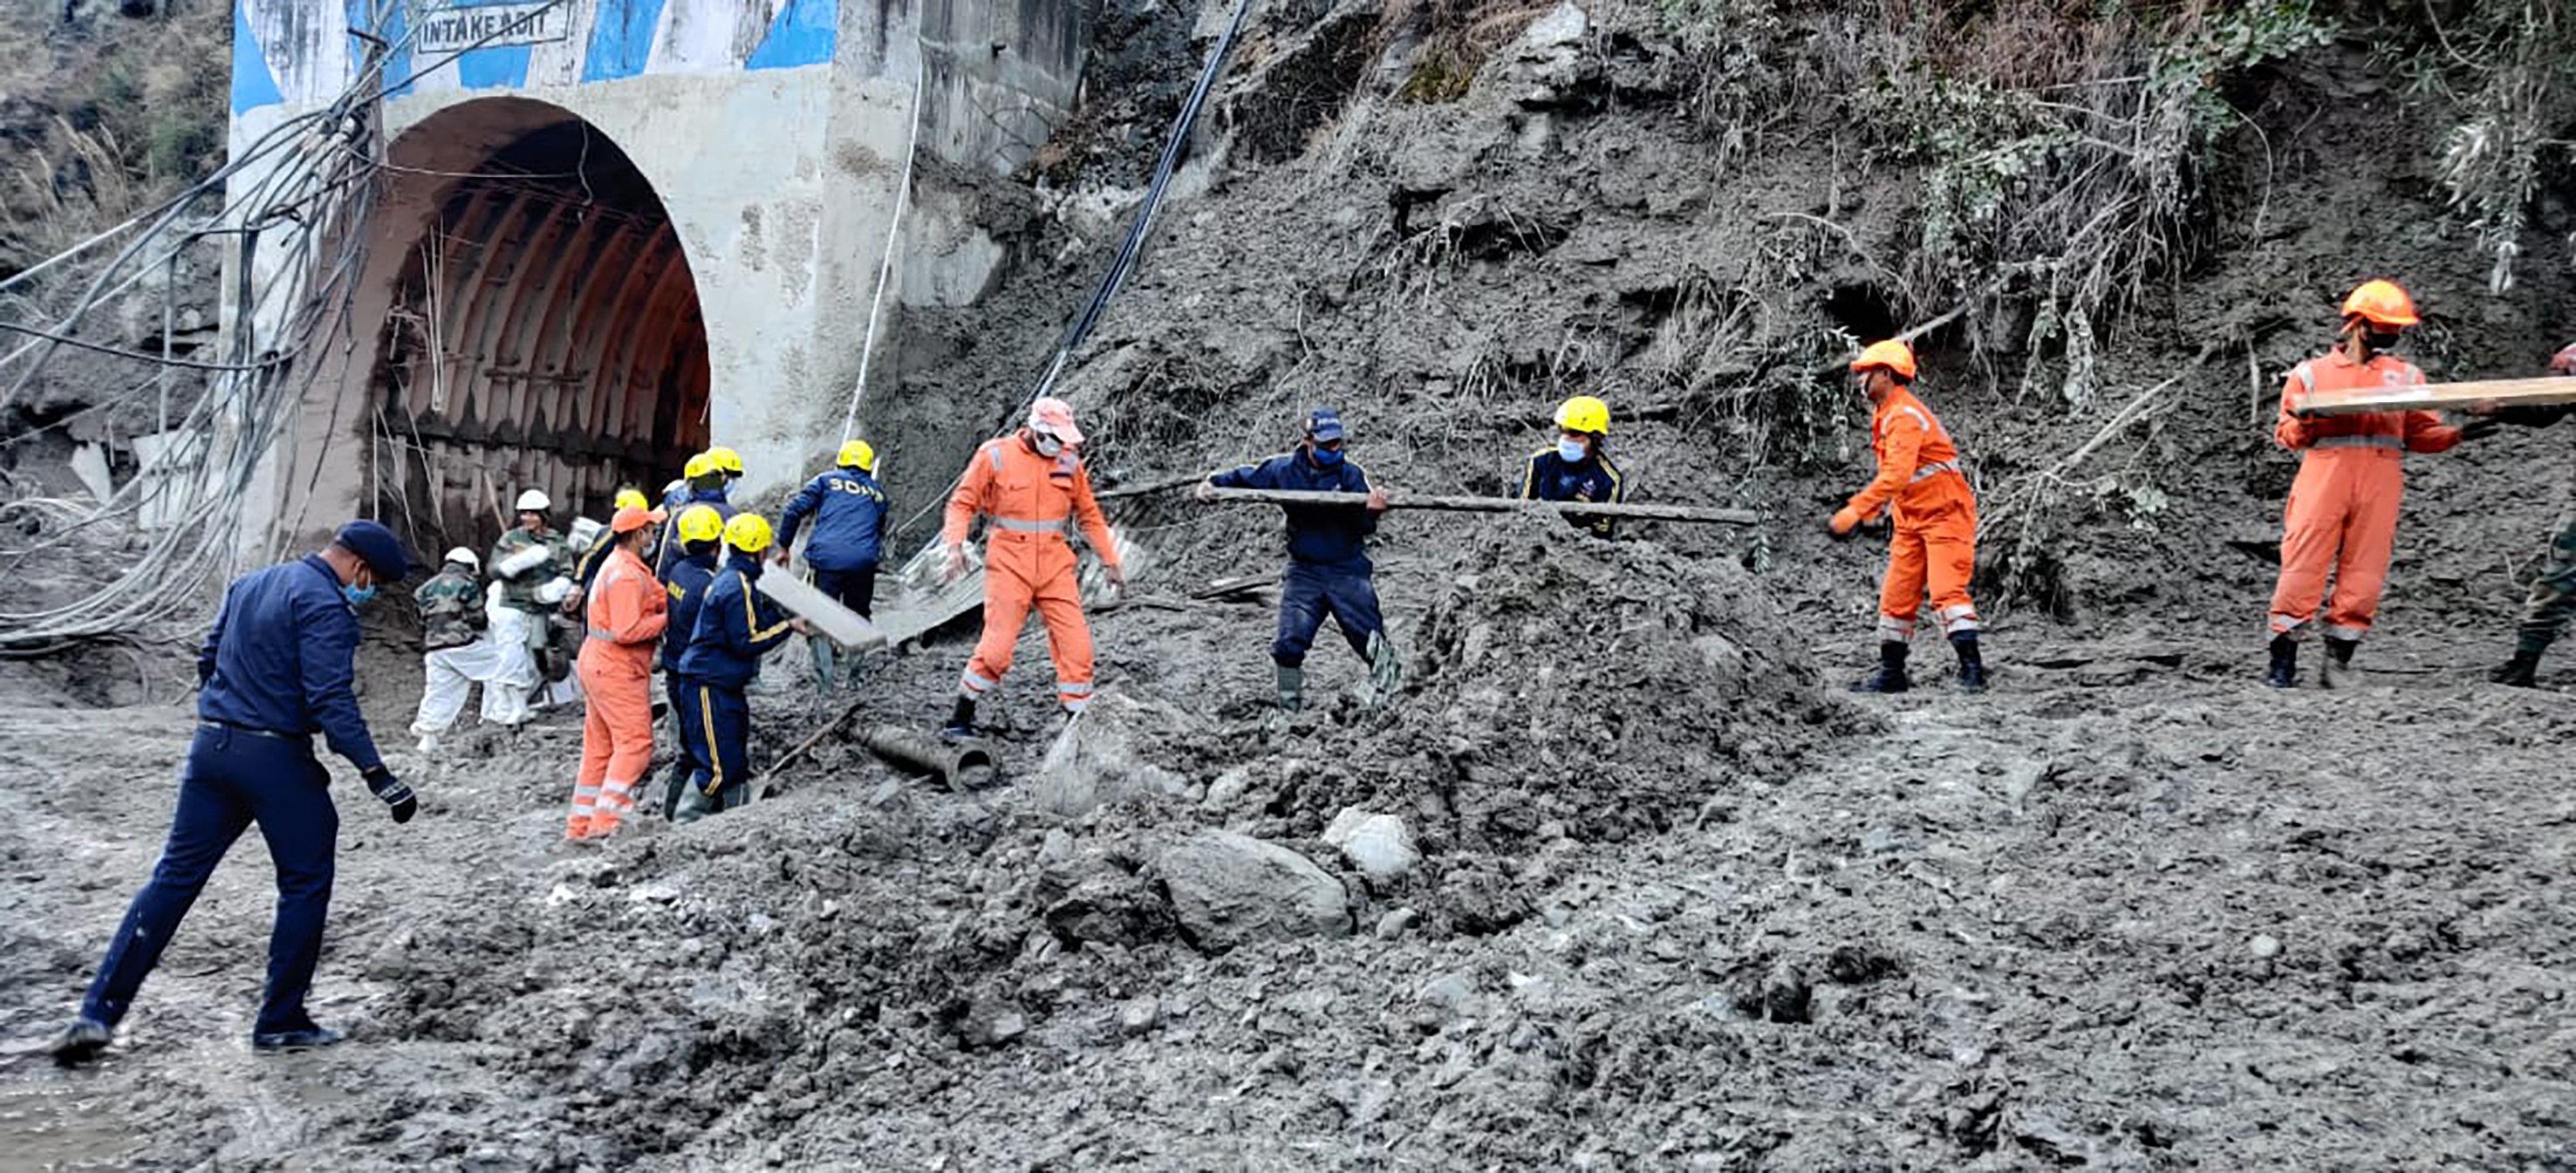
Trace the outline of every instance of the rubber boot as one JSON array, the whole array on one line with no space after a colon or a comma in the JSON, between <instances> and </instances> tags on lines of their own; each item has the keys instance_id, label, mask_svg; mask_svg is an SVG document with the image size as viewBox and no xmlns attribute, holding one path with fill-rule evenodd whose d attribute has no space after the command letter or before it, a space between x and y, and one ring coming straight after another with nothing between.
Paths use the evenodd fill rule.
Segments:
<instances>
[{"instance_id":1,"label":"rubber boot","mask_svg":"<svg viewBox=\"0 0 2576 1173\"><path fill-rule=\"evenodd\" d=\"M1303 696L1303 672L1301 666L1276 665L1275 669L1276 685L1280 712L1294 713L1302 710Z\"/></svg>"},{"instance_id":2,"label":"rubber boot","mask_svg":"<svg viewBox=\"0 0 2576 1173\"><path fill-rule=\"evenodd\" d=\"M828 637L812 636L808 640L818 685L818 696L828 696L835 688L835 645Z\"/></svg>"},{"instance_id":3,"label":"rubber boot","mask_svg":"<svg viewBox=\"0 0 2576 1173\"><path fill-rule=\"evenodd\" d=\"M2535 649L2517 649L2508 661L2490 671L2489 679L2495 683L2524 688L2536 688L2536 672L2542 651Z\"/></svg>"},{"instance_id":4,"label":"rubber boot","mask_svg":"<svg viewBox=\"0 0 2576 1173\"><path fill-rule=\"evenodd\" d=\"M2352 667L2352 660L2359 641L2327 637L2324 641L2327 653L2327 660L2320 672L2320 687L2328 689L2357 688L2361 683L2360 675Z\"/></svg>"},{"instance_id":5,"label":"rubber boot","mask_svg":"<svg viewBox=\"0 0 2576 1173\"><path fill-rule=\"evenodd\" d=\"M308 1050L331 1046L345 1040L343 1032L316 1025L295 1030L253 1034L252 1046L256 1051L272 1053Z\"/></svg>"},{"instance_id":6,"label":"rubber boot","mask_svg":"<svg viewBox=\"0 0 2576 1173\"><path fill-rule=\"evenodd\" d=\"M1883 641L1880 645L1880 664L1867 676L1850 687L1852 691L1860 693L1893 694L1909 691L1911 684L1905 668L1910 645L1899 641Z\"/></svg>"},{"instance_id":7,"label":"rubber boot","mask_svg":"<svg viewBox=\"0 0 2576 1173\"><path fill-rule=\"evenodd\" d=\"M700 820L715 811L714 801L702 790L695 786L684 786L671 820L674 825L684 825Z\"/></svg>"},{"instance_id":8,"label":"rubber boot","mask_svg":"<svg viewBox=\"0 0 2576 1173\"><path fill-rule=\"evenodd\" d=\"M47 1045L46 1051L59 1066L74 1066L91 1060L112 1041L113 1031L106 1025L88 1017L78 1017Z\"/></svg>"},{"instance_id":9,"label":"rubber boot","mask_svg":"<svg viewBox=\"0 0 2576 1173\"><path fill-rule=\"evenodd\" d=\"M976 735L975 720L976 703L972 698L960 696L956 702L951 715L941 731L941 737L951 741L970 739Z\"/></svg>"},{"instance_id":10,"label":"rubber boot","mask_svg":"<svg viewBox=\"0 0 2576 1173\"><path fill-rule=\"evenodd\" d=\"M2270 657L2265 679L2266 685L2278 689L2288 689L2296 687L2298 646L2291 636L2284 634L2274 636L2269 646Z\"/></svg>"},{"instance_id":11,"label":"rubber boot","mask_svg":"<svg viewBox=\"0 0 2576 1173\"><path fill-rule=\"evenodd\" d=\"M1953 634L1949 637L1959 660L1959 686L1962 692L1970 694L1983 693L1987 687L1987 674L1982 658L1978 634L1974 631L1961 631Z\"/></svg>"},{"instance_id":12,"label":"rubber boot","mask_svg":"<svg viewBox=\"0 0 2576 1173\"><path fill-rule=\"evenodd\" d=\"M1382 630L1371 635L1368 645L1368 661L1370 669L1371 686L1367 700L1367 708L1382 709L1392 702L1401 686L1403 673L1400 657L1391 641Z\"/></svg>"}]
</instances>

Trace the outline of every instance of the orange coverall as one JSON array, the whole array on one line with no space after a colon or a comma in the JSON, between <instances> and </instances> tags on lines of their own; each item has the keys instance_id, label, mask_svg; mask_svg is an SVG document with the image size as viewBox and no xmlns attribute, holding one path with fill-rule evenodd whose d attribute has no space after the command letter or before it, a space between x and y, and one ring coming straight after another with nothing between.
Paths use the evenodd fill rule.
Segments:
<instances>
[{"instance_id":1,"label":"orange coverall","mask_svg":"<svg viewBox=\"0 0 2576 1173\"><path fill-rule=\"evenodd\" d=\"M1876 478L1848 501L1848 508L1866 520L1893 506L1893 529L1889 562L1881 583L1879 632L1882 642L1910 641L1927 587L1945 634L1977 630L1980 624L1968 590L1973 572L1977 504L1958 463L1958 452L1946 429L1908 388L1897 387L1875 408L1872 423L1872 445L1877 464Z\"/></svg>"},{"instance_id":2,"label":"orange coverall","mask_svg":"<svg viewBox=\"0 0 2576 1173\"><path fill-rule=\"evenodd\" d=\"M566 829L567 838L603 837L613 832L634 805L634 790L649 768L653 748L650 681L656 643L668 623L668 597L663 587L631 549L610 552L607 563L598 571L587 600L588 635L578 656L577 669L587 701L581 763Z\"/></svg>"},{"instance_id":3,"label":"orange coverall","mask_svg":"<svg viewBox=\"0 0 2576 1173\"><path fill-rule=\"evenodd\" d=\"M988 441L976 452L947 506L941 540L948 546L962 546L977 514L991 518L986 545L984 623L980 639L962 675L961 687L968 700L979 700L994 690L1011 664L1017 639L1033 606L1044 621L1057 674L1059 700L1068 711L1081 712L1093 694L1094 650L1079 601L1076 558L1067 536L1068 519L1077 517L1088 542L1105 563L1116 566L1115 543L1091 489L1086 469L1071 450L1051 459L1037 453L1018 434Z\"/></svg>"},{"instance_id":4,"label":"orange coverall","mask_svg":"<svg viewBox=\"0 0 2576 1173\"><path fill-rule=\"evenodd\" d=\"M2302 634L2323 600L2330 568L2336 582L2326 621L2329 638L2357 641L2371 627L2386 580L2404 485L2404 452L2439 453L2459 444L2462 434L2429 410L2397 411L2303 419L2294 414L2308 393L2414 385L2426 381L2417 367L2384 353L2358 365L2339 350L2298 364L2285 384L2275 430L2277 443L2305 454L2288 498L2279 579L2270 605L2269 634Z\"/></svg>"}]
</instances>

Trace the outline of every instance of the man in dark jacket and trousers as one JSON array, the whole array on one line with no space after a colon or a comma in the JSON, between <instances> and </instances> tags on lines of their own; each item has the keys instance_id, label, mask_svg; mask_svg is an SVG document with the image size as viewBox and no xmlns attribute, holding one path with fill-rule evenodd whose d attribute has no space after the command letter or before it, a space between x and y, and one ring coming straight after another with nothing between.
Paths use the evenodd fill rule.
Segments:
<instances>
[{"instance_id":1,"label":"man in dark jacket and trousers","mask_svg":"<svg viewBox=\"0 0 2576 1173\"><path fill-rule=\"evenodd\" d=\"M657 577L667 576L672 562L678 558L676 533L677 519L692 506L702 504L714 508L722 520L730 521L738 511L729 499L729 490L734 478L723 467L718 454L730 456L731 449L712 449L689 458L684 467L685 482L665 494L664 503L667 519L652 566ZM734 457L731 462L738 468L740 458Z\"/></svg>"},{"instance_id":2,"label":"man in dark jacket and trousers","mask_svg":"<svg viewBox=\"0 0 2576 1173\"><path fill-rule=\"evenodd\" d=\"M745 689L758 672L761 657L809 627L803 620L789 617L755 588L762 569L762 552L772 544L772 532L765 518L746 512L727 522L723 536L728 558L707 589L679 664L680 673L695 690L695 727L684 720L684 752L697 756L698 764L673 819L682 824L749 802L748 738L751 722Z\"/></svg>"},{"instance_id":3,"label":"man in dark jacket and trousers","mask_svg":"<svg viewBox=\"0 0 2576 1173\"><path fill-rule=\"evenodd\" d=\"M48 1048L59 1063L81 1063L104 1047L228 848L253 822L259 826L277 870L279 896L270 947L265 997L253 1028L253 1047L264 1052L326 1046L342 1037L311 1019L304 1004L320 952L333 877L337 814L328 793L329 773L314 756L314 734L357 769L400 824L418 810L415 798L384 764L358 707L352 681L360 630L356 608L408 574L409 558L392 532L372 521L352 521L321 552L248 574L230 584L198 658L200 722L180 775L177 805L169 837L151 879L135 899L110 944L76 1019Z\"/></svg>"},{"instance_id":4,"label":"man in dark jacket and trousers","mask_svg":"<svg viewBox=\"0 0 2576 1173\"><path fill-rule=\"evenodd\" d=\"M2537 687L2537 670L2542 657L2576 614L2576 468L2571 468L2563 501L2540 573L2534 580L2516 631L2515 647L2509 660L2489 672L2491 681L2526 688ZM2540 405L2501 409L2493 404L2481 404L2471 410L2484 418L2468 426L2483 433L2489 420L2531 428L2545 428L2576 412L2576 404ZM2549 368L2562 375L2576 375L2576 345L2570 345L2554 355Z\"/></svg>"},{"instance_id":5,"label":"man in dark jacket and trousers","mask_svg":"<svg viewBox=\"0 0 2576 1173\"><path fill-rule=\"evenodd\" d=\"M817 590L862 617L870 617L889 511L886 495L873 476L877 458L867 441L853 439L841 446L834 469L814 476L786 505L777 526L774 560L779 567L787 567L797 534L808 516L814 518L814 529L803 554ZM810 640L816 672L823 690L832 690L835 681L833 641L819 635Z\"/></svg>"},{"instance_id":6,"label":"man in dark jacket and trousers","mask_svg":"<svg viewBox=\"0 0 2576 1173\"><path fill-rule=\"evenodd\" d=\"M1607 404L1596 396L1575 396L1561 403L1554 418L1561 432L1556 446L1534 453L1526 462L1520 498L1527 500L1616 504L1625 502L1625 484L1604 448L1610 420ZM1613 516L1568 514L1567 521L1574 527L1605 539L1615 537L1616 520Z\"/></svg>"},{"instance_id":7,"label":"man in dark jacket and trousers","mask_svg":"<svg viewBox=\"0 0 2576 1173\"><path fill-rule=\"evenodd\" d=\"M1304 439L1296 451L1212 476L1201 487L1202 501L1216 488L1341 493L1351 495L1351 505L1283 505L1290 562L1283 574L1277 633L1272 650L1280 707L1284 713L1302 709L1305 659L1324 618L1330 614L1353 649L1369 664L1371 676L1370 706L1379 708L1392 699L1401 680L1401 663L1386 633L1364 546L1388 504L1383 491L1371 488L1362 468L1344 456L1345 429L1335 410L1318 408L1309 415Z\"/></svg>"},{"instance_id":8,"label":"man in dark jacket and trousers","mask_svg":"<svg viewBox=\"0 0 2576 1173\"><path fill-rule=\"evenodd\" d=\"M703 724L695 685L678 669L708 590L717 572L716 559L725 523L715 508L703 504L689 506L673 526L682 548L662 581L669 598L669 620L658 656L674 726L677 749L664 793L662 812L666 818L676 817L681 798L697 771L706 765L701 747Z\"/></svg>"}]
</instances>

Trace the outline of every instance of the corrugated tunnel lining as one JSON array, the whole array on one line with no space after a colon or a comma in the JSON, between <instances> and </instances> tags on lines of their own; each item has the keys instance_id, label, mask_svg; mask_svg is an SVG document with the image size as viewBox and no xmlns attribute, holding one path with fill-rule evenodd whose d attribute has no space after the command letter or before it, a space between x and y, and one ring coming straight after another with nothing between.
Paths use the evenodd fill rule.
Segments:
<instances>
[{"instance_id":1,"label":"corrugated tunnel lining","mask_svg":"<svg viewBox=\"0 0 2576 1173\"><path fill-rule=\"evenodd\" d=\"M498 516L524 488L542 488L563 508L599 517L619 484L638 484L653 498L690 453L704 447L710 376L703 318L684 250L658 197L622 151L577 119L535 129L504 146L466 176L434 177L450 185L434 203L436 222L380 226L379 247L406 248L377 370L373 456L382 517L404 517L421 543L479 544L508 523Z\"/></svg>"}]
</instances>

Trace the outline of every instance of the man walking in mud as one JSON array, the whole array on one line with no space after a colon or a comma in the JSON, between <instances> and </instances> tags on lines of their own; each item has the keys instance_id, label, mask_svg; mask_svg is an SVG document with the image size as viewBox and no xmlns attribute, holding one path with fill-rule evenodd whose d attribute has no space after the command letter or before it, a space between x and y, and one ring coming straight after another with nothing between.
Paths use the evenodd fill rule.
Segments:
<instances>
[{"instance_id":1,"label":"man walking in mud","mask_svg":"<svg viewBox=\"0 0 2576 1173\"><path fill-rule=\"evenodd\" d=\"M1890 558L1881 583L1878 668L1852 687L1862 693L1897 693L1911 688L1906 663L1926 591L1959 661L1959 688L1968 693L1982 692L1988 682L1979 644L1980 622L1969 592L1974 563L1976 504L1948 431L1911 390L1917 359L1906 343L1890 340L1870 344L1851 365L1874 409L1870 434L1878 469L1874 479L1829 520L1829 531L1837 540L1849 538L1863 522L1892 514Z\"/></svg>"},{"instance_id":2,"label":"man walking in mud","mask_svg":"<svg viewBox=\"0 0 2576 1173\"><path fill-rule=\"evenodd\" d=\"M2498 683L2527 688L2536 687L2538 665L2543 654L2576 615L2576 461L2571 461L2565 494L2541 572L2535 580L2516 630L2515 647L2508 661L2492 670L2489 678ZM2576 404L2543 405L2501 409L2492 404L2479 404L2472 413L2502 423L2534 428L2547 427L2576 412ZM2559 350L2550 363L2550 369L2562 375L2576 376L2576 343ZM2483 420L2468 425L2477 428Z\"/></svg>"},{"instance_id":3,"label":"man walking in mud","mask_svg":"<svg viewBox=\"0 0 2576 1173\"><path fill-rule=\"evenodd\" d=\"M81 1063L103 1049L224 854L247 826L258 824L276 867L279 896L269 955L266 994L252 1031L255 1050L279 1051L330 1045L342 1037L311 1019L304 1002L319 956L333 878L337 814L328 792L329 774L313 753L314 734L353 765L400 824L417 812L416 798L383 763L357 704L352 680L360 630L356 609L408 574L408 557L391 531L372 521L352 521L319 553L247 574L230 585L198 658L200 722L180 774L176 811L163 854L107 949L77 1017L48 1048L59 1063Z\"/></svg>"},{"instance_id":4,"label":"man walking in mud","mask_svg":"<svg viewBox=\"0 0 2576 1173\"><path fill-rule=\"evenodd\" d=\"M2310 395L2425 383L2421 370L2387 352L2419 319L2409 294L2391 280L2370 280L2355 288L2344 302L2338 343L2328 354L2299 363L2284 385L2275 430L2277 444L2303 454L2286 506L2279 575L2270 607L2268 686L2287 689L2296 686L2298 645L2324 602L2327 659L2319 678L2325 688L2347 687L2355 650L2372 625L2386 581L2404 488L2404 455L2441 453L2498 425L2481 420L2468 430L2443 425L2437 413L2423 409L2313 417L2305 405ZM2329 574L2334 582L2331 600L2326 597Z\"/></svg>"}]
</instances>

